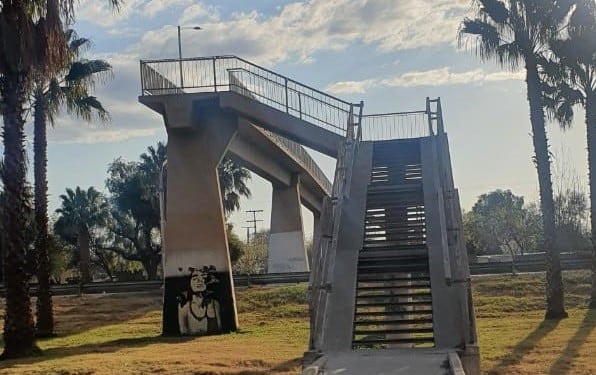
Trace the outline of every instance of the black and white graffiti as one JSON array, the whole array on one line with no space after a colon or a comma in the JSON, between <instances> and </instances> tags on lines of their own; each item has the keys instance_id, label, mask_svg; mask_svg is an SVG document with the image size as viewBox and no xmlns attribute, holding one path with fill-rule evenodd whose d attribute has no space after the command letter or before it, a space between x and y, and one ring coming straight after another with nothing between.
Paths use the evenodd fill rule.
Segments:
<instances>
[{"instance_id":1,"label":"black and white graffiti","mask_svg":"<svg viewBox=\"0 0 596 375\"><path fill-rule=\"evenodd\" d=\"M236 331L236 324L232 285L229 273L218 271L214 265L208 266L189 266L176 268L178 275L167 276L165 280L163 315L163 335L208 335Z\"/></svg>"},{"instance_id":2,"label":"black and white graffiti","mask_svg":"<svg viewBox=\"0 0 596 375\"><path fill-rule=\"evenodd\" d=\"M220 304L218 299L211 287L219 282L216 276L216 268L213 266L199 268L189 267L190 275L188 289L183 293L178 296L178 318L180 333L184 335L191 335L221 332L221 317Z\"/></svg>"}]
</instances>

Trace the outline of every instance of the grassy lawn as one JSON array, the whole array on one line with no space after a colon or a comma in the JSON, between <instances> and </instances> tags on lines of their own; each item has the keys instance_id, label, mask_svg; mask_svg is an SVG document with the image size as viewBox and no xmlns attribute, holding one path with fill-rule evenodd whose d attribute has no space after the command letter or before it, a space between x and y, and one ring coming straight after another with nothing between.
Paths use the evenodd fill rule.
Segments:
<instances>
[{"instance_id":1,"label":"grassy lawn","mask_svg":"<svg viewBox=\"0 0 596 375\"><path fill-rule=\"evenodd\" d=\"M55 303L58 337L39 341L39 345L45 351L42 356L21 360L0 362L0 374L159 374L227 374L246 375L298 373L302 354L307 347L308 337L308 320L304 285L276 288L254 288L237 292L239 318L242 329L236 334L196 338L160 338L161 310L160 293L145 293L137 295L96 295L55 297ZM480 340L483 372L487 374L570 374L596 374L596 333L593 328L596 323L596 312L585 309L589 292L589 278L586 272L565 273L567 303L569 307L570 318L559 322L542 323L544 305L542 276L507 276L476 279L474 285L478 330Z\"/></svg>"}]
</instances>

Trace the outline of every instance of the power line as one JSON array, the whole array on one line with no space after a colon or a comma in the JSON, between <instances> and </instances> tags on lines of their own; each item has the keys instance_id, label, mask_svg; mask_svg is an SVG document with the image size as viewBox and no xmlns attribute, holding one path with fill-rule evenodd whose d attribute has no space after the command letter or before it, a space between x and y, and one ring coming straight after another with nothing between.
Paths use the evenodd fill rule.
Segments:
<instances>
[{"instance_id":1,"label":"power line","mask_svg":"<svg viewBox=\"0 0 596 375\"><path fill-rule=\"evenodd\" d=\"M251 226L245 226L241 228L247 229L246 230L246 243L248 244L250 240L250 229L253 227Z\"/></svg>"},{"instance_id":2,"label":"power line","mask_svg":"<svg viewBox=\"0 0 596 375\"><path fill-rule=\"evenodd\" d=\"M253 217L253 220L246 220L246 222L254 224L253 225L253 235L255 235L257 231L257 222L263 222L263 220L258 220L256 217L257 213L261 213L264 211L262 210L247 210L244 212L251 213L252 213Z\"/></svg>"}]
</instances>

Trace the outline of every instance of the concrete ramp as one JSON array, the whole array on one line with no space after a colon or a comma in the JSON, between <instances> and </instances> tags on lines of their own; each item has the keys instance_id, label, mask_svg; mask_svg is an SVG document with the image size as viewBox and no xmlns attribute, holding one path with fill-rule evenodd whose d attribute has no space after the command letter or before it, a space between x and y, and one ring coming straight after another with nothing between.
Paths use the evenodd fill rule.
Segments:
<instances>
[{"instance_id":1,"label":"concrete ramp","mask_svg":"<svg viewBox=\"0 0 596 375\"><path fill-rule=\"evenodd\" d=\"M449 358L449 352L431 352L425 353L409 351L383 351L347 352L331 353L326 355L304 370L303 375L329 375L333 374L350 375L409 375L413 374L440 375L465 374L452 368Z\"/></svg>"}]
</instances>

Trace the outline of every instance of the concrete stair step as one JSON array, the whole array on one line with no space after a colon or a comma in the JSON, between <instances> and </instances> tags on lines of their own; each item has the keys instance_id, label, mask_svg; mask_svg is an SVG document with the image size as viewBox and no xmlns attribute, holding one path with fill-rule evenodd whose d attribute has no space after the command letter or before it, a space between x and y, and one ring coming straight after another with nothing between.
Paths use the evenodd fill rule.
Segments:
<instances>
[{"instance_id":1,"label":"concrete stair step","mask_svg":"<svg viewBox=\"0 0 596 375\"><path fill-rule=\"evenodd\" d=\"M375 335L379 334L383 335L394 334L405 334L424 333L428 333L433 334L433 327L427 328L411 328L403 327L405 328L383 329L379 329L375 330L371 329L365 330L366 329L359 330L355 330L354 333L356 335ZM432 337L429 338L432 339Z\"/></svg>"},{"instance_id":2,"label":"concrete stair step","mask_svg":"<svg viewBox=\"0 0 596 375\"><path fill-rule=\"evenodd\" d=\"M408 311L356 311L355 314L356 317L364 317L368 318L373 317L380 317L399 316L422 315L433 315L433 309L415 309Z\"/></svg>"}]
</instances>

